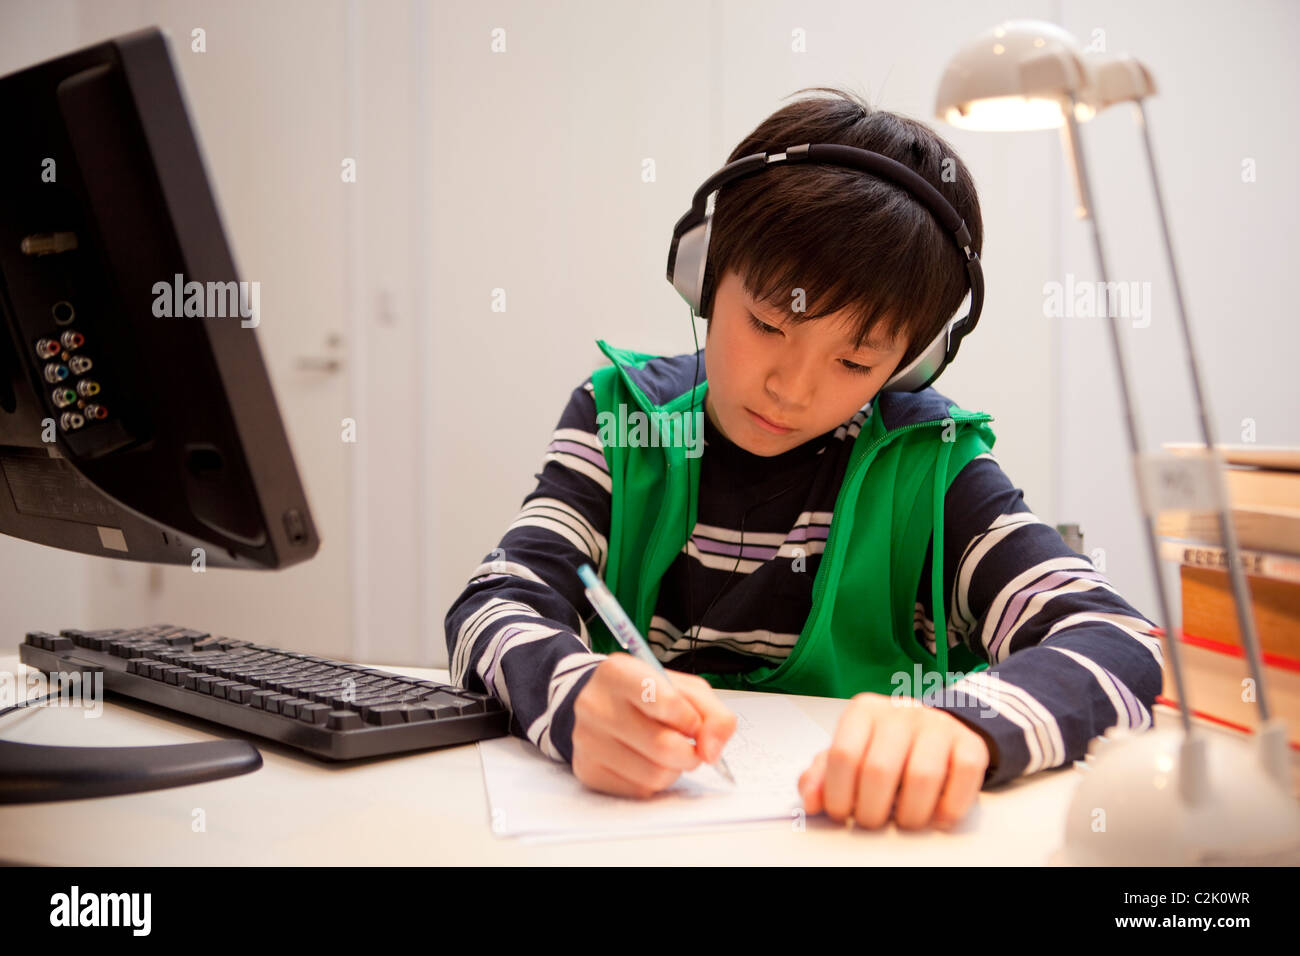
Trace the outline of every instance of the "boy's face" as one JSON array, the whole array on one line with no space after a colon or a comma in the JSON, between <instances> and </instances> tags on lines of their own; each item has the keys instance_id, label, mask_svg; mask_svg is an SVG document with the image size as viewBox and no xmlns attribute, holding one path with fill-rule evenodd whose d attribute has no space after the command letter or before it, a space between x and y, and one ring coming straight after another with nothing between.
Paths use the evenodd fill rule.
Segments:
<instances>
[{"instance_id":1,"label":"boy's face","mask_svg":"<svg viewBox=\"0 0 1300 956\"><path fill-rule=\"evenodd\" d=\"M705 407L711 422L733 443L754 454L766 457L783 453L835 428L871 399L896 369L909 344L904 339L891 344L872 341L855 352L848 341L852 329L846 310L795 326L784 316L750 298L737 271L731 270L720 278L706 335L705 356L708 384ZM763 422L759 417L789 428L781 430ZM756 327L754 319L771 327L769 331ZM854 365L867 367L868 371L854 370Z\"/></svg>"}]
</instances>

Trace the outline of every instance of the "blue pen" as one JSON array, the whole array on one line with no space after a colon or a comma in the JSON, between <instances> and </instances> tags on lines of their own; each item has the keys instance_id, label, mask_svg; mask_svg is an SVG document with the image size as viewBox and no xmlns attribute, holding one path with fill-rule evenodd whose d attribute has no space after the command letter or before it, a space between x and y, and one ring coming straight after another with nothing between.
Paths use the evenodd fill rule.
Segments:
<instances>
[{"instance_id":1,"label":"blue pen","mask_svg":"<svg viewBox=\"0 0 1300 956\"><path fill-rule=\"evenodd\" d=\"M608 588L588 564L584 563L578 569L578 574L585 586L585 593L594 608L609 628L614 637L628 653L652 666L667 679L667 672ZM731 784L736 782L720 753L717 763L713 765Z\"/></svg>"}]
</instances>

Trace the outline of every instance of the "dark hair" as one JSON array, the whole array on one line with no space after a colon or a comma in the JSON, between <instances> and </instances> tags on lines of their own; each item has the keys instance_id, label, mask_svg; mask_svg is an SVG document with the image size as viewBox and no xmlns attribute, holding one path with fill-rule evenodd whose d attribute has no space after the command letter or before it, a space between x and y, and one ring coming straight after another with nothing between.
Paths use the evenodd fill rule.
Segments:
<instances>
[{"instance_id":1,"label":"dark hair","mask_svg":"<svg viewBox=\"0 0 1300 956\"><path fill-rule=\"evenodd\" d=\"M905 334L910 341L898 368L911 361L955 313L968 289L964 258L952 237L908 190L856 169L818 164L776 167L725 186L716 196L709 257L712 290L726 271L735 269L751 296L800 324L847 308L855 326L855 344L865 343L875 330L889 340ZM796 91L833 93L792 102L762 121L731 153L728 162L756 152L775 151L803 143L833 143L873 150L908 166L934 186L965 220L975 253L982 251L982 222L974 180L951 146L920 121L872 107L853 92L824 87ZM804 289L806 312L792 312L791 298L795 288Z\"/></svg>"}]
</instances>

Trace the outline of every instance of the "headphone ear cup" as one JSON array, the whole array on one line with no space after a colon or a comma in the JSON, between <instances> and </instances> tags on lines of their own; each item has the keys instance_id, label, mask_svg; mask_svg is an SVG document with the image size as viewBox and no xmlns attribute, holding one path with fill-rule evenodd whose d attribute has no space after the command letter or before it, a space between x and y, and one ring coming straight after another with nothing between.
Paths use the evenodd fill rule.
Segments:
<instances>
[{"instance_id":1,"label":"headphone ear cup","mask_svg":"<svg viewBox=\"0 0 1300 956\"><path fill-rule=\"evenodd\" d=\"M702 316L701 310L711 299L711 281L706 285L706 269L712 222L712 214L691 224L689 211L676 228L669 255L667 276L670 282L688 304L695 315Z\"/></svg>"},{"instance_id":2,"label":"headphone ear cup","mask_svg":"<svg viewBox=\"0 0 1300 956\"><path fill-rule=\"evenodd\" d=\"M698 313L707 245L708 221L703 221L691 226L676 234L670 252L668 277L672 285L690 306L693 312Z\"/></svg>"},{"instance_id":3,"label":"headphone ear cup","mask_svg":"<svg viewBox=\"0 0 1300 956\"><path fill-rule=\"evenodd\" d=\"M700 271L700 281L699 290L696 300L695 314L704 317L711 316L713 291L716 286L714 271L709 255L710 249L713 214L711 213L706 216L704 225L705 229L703 239L703 256Z\"/></svg>"},{"instance_id":4,"label":"headphone ear cup","mask_svg":"<svg viewBox=\"0 0 1300 956\"><path fill-rule=\"evenodd\" d=\"M952 323L947 323L924 349L906 367L896 370L879 391L915 392L924 388L934 381L947 364L948 352L948 339Z\"/></svg>"}]
</instances>

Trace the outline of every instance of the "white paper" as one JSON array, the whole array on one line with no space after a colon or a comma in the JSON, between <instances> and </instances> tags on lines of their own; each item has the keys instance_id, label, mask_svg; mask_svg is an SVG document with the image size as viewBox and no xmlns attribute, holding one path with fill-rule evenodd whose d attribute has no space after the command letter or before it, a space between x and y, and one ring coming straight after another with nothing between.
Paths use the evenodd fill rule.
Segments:
<instances>
[{"instance_id":1,"label":"white paper","mask_svg":"<svg viewBox=\"0 0 1300 956\"><path fill-rule=\"evenodd\" d=\"M490 808L490 825L495 835L560 834L615 837L637 831L653 831L762 820L791 819L803 806L797 787L798 778L817 753L830 745L830 735L789 700L773 697L728 698L727 705L737 716L737 728L724 749L725 760L736 781L734 786L707 764L683 774L671 786L644 800L601 793L584 786L566 765L544 756L530 742L511 736L478 742Z\"/></svg>"}]
</instances>

